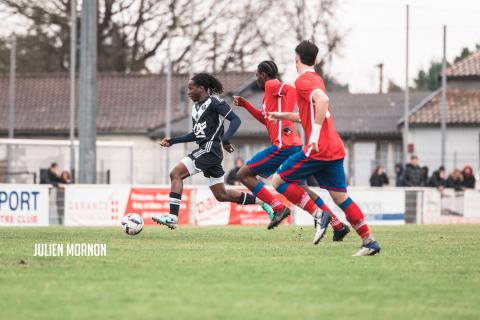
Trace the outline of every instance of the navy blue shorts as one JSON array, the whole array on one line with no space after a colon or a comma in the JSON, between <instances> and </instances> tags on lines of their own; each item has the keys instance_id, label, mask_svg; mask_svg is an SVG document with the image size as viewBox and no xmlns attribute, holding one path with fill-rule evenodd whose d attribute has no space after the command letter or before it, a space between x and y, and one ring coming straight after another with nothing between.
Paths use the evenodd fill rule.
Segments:
<instances>
[{"instance_id":1,"label":"navy blue shorts","mask_svg":"<svg viewBox=\"0 0 480 320\"><path fill-rule=\"evenodd\" d=\"M261 151L256 154L246 163L248 167L258 175L266 178L275 173L280 166L292 155L300 151L302 146L293 146L288 148L280 149L276 145L272 145L267 148Z\"/></svg>"},{"instance_id":2,"label":"navy blue shorts","mask_svg":"<svg viewBox=\"0 0 480 320\"><path fill-rule=\"evenodd\" d=\"M285 182L302 183L307 177L312 176L316 179L320 187L327 190L345 192L347 188L346 184L346 180L343 163L344 159L340 159L331 161L324 161L311 158L306 156L302 150L289 157L280 167L277 172Z\"/></svg>"}]
</instances>

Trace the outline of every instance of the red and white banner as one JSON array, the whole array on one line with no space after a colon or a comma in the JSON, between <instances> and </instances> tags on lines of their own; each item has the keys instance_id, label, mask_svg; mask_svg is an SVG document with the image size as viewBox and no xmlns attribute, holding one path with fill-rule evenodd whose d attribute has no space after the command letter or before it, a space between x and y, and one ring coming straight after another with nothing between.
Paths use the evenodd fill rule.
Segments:
<instances>
[{"instance_id":1,"label":"red and white banner","mask_svg":"<svg viewBox=\"0 0 480 320\"><path fill-rule=\"evenodd\" d=\"M211 225L227 225L229 221L230 209L230 203L218 202L209 188L205 187L195 188L195 205L192 212L194 219L195 224L200 226Z\"/></svg>"},{"instance_id":2,"label":"red and white banner","mask_svg":"<svg viewBox=\"0 0 480 320\"><path fill-rule=\"evenodd\" d=\"M234 203L230 203L230 215L228 224L233 225L267 225L270 223L270 219L267 213L262 209L260 205L242 205ZM292 210L292 204L282 195L274 191L270 190L274 196L278 199L283 202L283 204L291 208ZM281 223L284 224L292 224L292 217L291 215ZM241 191L246 192L251 192L245 189L240 190Z\"/></svg>"},{"instance_id":3,"label":"red and white banner","mask_svg":"<svg viewBox=\"0 0 480 320\"><path fill-rule=\"evenodd\" d=\"M169 198L170 188L131 188L126 210L125 209L125 214L132 213L136 213L140 215L144 218L145 225L155 225L152 219L152 215L165 214L169 213ZM182 196L182 200L179 212L179 224L188 224L189 222L190 201L191 189L184 189Z\"/></svg>"},{"instance_id":4,"label":"red and white banner","mask_svg":"<svg viewBox=\"0 0 480 320\"><path fill-rule=\"evenodd\" d=\"M0 184L0 226L49 226L49 190L47 186L37 185L5 184Z\"/></svg>"},{"instance_id":5,"label":"red and white banner","mask_svg":"<svg viewBox=\"0 0 480 320\"><path fill-rule=\"evenodd\" d=\"M167 188L158 188L103 185L74 185L66 187L65 194L65 225L70 226L118 226L122 217L129 213L136 213L142 216L146 225L153 225L152 216L156 214L163 214L169 212L169 194L170 190ZM190 200L191 190L185 189L183 193L181 206L179 214L179 223L185 224L189 224Z\"/></svg>"}]
</instances>

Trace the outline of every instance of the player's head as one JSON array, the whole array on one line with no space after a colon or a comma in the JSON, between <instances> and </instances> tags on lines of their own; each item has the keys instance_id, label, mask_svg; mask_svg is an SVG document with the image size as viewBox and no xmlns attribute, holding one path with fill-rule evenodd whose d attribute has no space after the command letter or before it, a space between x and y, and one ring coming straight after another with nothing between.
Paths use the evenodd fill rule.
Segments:
<instances>
[{"instance_id":1,"label":"player's head","mask_svg":"<svg viewBox=\"0 0 480 320\"><path fill-rule=\"evenodd\" d=\"M187 95L195 102L200 101L204 99L210 95L218 95L222 94L224 90L222 83L218 79L211 75L207 73L199 73L192 77L188 84L188 90Z\"/></svg>"},{"instance_id":2,"label":"player's head","mask_svg":"<svg viewBox=\"0 0 480 320\"><path fill-rule=\"evenodd\" d=\"M295 61L296 63L297 71L299 71L299 65L302 64L310 67L315 65L316 59L318 52L319 51L317 46L312 42L307 40L303 40L295 49L296 55Z\"/></svg>"},{"instance_id":3,"label":"player's head","mask_svg":"<svg viewBox=\"0 0 480 320\"><path fill-rule=\"evenodd\" d=\"M256 77L257 84L260 88L264 88L265 86L265 82L269 80L278 78L278 68L274 61L263 61L257 66Z\"/></svg>"}]
</instances>

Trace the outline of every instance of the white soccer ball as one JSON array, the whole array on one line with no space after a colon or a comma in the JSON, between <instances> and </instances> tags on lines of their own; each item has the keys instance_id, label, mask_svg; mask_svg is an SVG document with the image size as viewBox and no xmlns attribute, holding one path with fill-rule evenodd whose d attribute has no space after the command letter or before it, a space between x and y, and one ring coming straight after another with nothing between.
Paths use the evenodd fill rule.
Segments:
<instances>
[{"instance_id":1,"label":"white soccer ball","mask_svg":"<svg viewBox=\"0 0 480 320\"><path fill-rule=\"evenodd\" d=\"M123 217L121 222L124 232L129 235L134 235L138 234L143 230L144 224L143 218L138 214L134 213L129 213Z\"/></svg>"}]
</instances>

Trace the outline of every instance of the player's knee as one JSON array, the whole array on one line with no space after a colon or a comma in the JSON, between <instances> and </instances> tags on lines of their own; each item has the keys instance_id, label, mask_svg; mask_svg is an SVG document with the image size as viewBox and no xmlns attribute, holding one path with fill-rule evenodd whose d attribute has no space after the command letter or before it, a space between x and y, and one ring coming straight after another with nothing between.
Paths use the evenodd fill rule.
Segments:
<instances>
[{"instance_id":1,"label":"player's knee","mask_svg":"<svg viewBox=\"0 0 480 320\"><path fill-rule=\"evenodd\" d=\"M348 197L348 195L344 192L329 192L332 199L337 205L343 203Z\"/></svg>"},{"instance_id":2,"label":"player's knee","mask_svg":"<svg viewBox=\"0 0 480 320\"><path fill-rule=\"evenodd\" d=\"M228 194L226 193L215 193L214 195L217 201L222 202L228 202L229 200Z\"/></svg>"},{"instance_id":3,"label":"player's knee","mask_svg":"<svg viewBox=\"0 0 480 320\"><path fill-rule=\"evenodd\" d=\"M243 166L238 170L238 172L236 174L237 179L241 180L242 181L248 176L247 172L247 168L249 167Z\"/></svg>"},{"instance_id":4,"label":"player's knee","mask_svg":"<svg viewBox=\"0 0 480 320\"><path fill-rule=\"evenodd\" d=\"M181 177L180 173L175 170L172 170L170 173L170 179L171 181L175 180L179 180L180 179L181 181Z\"/></svg>"}]
</instances>

